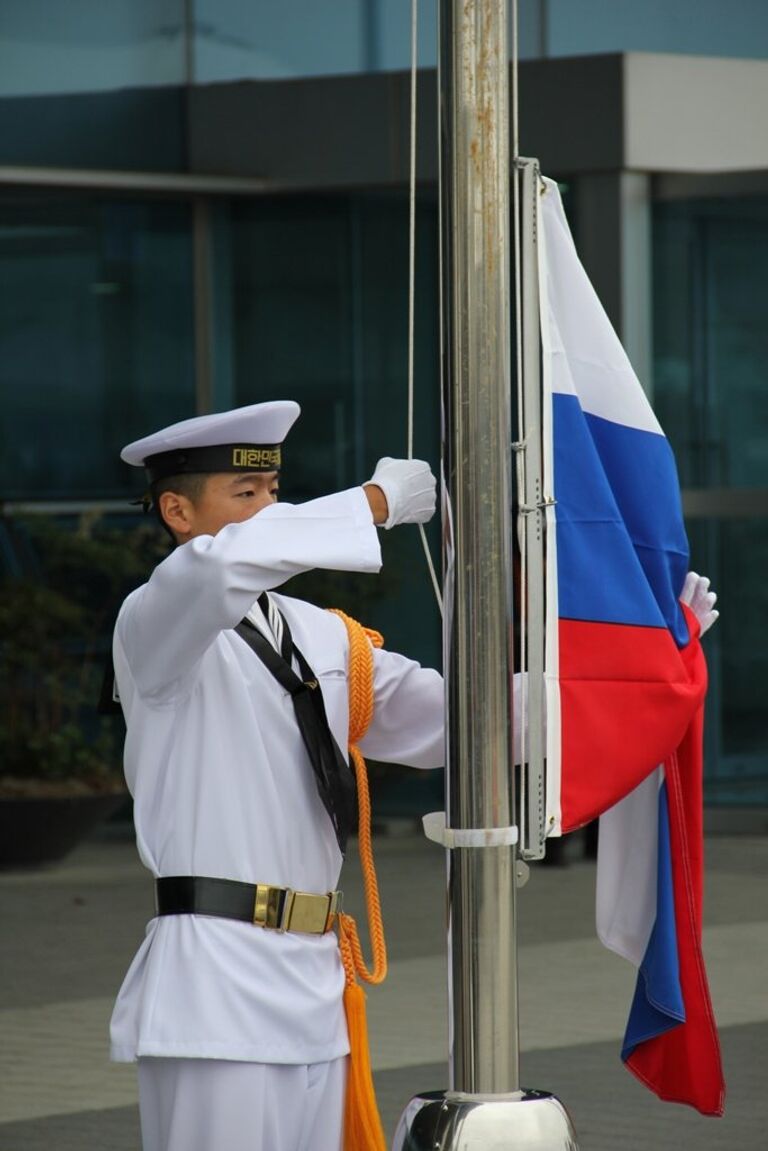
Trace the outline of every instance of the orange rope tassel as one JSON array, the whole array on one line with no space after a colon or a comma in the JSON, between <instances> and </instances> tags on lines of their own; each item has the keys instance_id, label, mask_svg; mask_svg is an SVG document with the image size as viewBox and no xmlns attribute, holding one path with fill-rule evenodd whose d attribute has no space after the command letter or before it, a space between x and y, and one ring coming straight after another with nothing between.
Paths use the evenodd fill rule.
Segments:
<instances>
[{"instance_id":1,"label":"orange rope tassel","mask_svg":"<svg viewBox=\"0 0 768 1151\"><path fill-rule=\"evenodd\" d=\"M338 915L339 946L346 977L344 1001L350 1044L350 1055L345 1106L344 1151L386 1151L386 1142L375 1096L371 1069L364 994L357 977L369 984L380 984L387 974L387 958L370 831L371 808L365 760L356 745L366 732L373 715L373 646L382 647L383 640L380 634L365 628L340 610L332 609L346 625L349 642L349 751L357 782L359 814L359 848L374 969L369 969L364 958L354 917L342 913Z\"/></svg>"}]
</instances>

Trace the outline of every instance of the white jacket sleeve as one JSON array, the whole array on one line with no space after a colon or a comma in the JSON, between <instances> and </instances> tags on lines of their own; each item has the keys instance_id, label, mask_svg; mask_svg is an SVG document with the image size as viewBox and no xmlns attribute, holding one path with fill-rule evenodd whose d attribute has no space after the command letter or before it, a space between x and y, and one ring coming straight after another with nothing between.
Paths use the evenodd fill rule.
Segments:
<instances>
[{"instance_id":1,"label":"white jacket sleeve","mask_svg":"<svg viewBox=\"0 0 768 1151\"><path fill-rule=\"evenodd\" d=\"M370 727L360 743L360 749L365 756L385 762L400 763L421 768L435 768L443 766L445 761L444 710L444 689L442 676L435 670L422 668L419 664L396 653L379 649L374 651L374 712Z\"/></svg>"},{"instance_id":2,"label":"white jacket sleeve","mask_svg":"<svg viewBox=\"0 0 768 1151\"><path fill-rule=\"evenodd\" d=\"M215 536L199 536L178 548L154 570L148 582L125 601L117 623L117 633L138 692L148 700L161 703L182 691L204 654L220 632L237 626L261 592L278 586L297 573L317 568L347 571L376 572L382 566L378 536L363 488L357 488L298 505L272 504L247 521L226 526Z\"/></svg>"},{"instance_id":3,"label":"white jacket sleeve","mask_svg":"<svg viewBox=\"0 0 768 1151\"><path fill-rule=\"evenodd\" d=\"M385 762L401 763L420 768L437 768L445 765L445 711L443 679L438 672L424 668L400 655L382 649L374 652L374 715L368 731L359 746L365 756ZM521 762L521 730L527 726L527 717L521 718L523 677L516 672L513 678L514 731L513 748L514 764Z\"/></svg>"}]
</instances>

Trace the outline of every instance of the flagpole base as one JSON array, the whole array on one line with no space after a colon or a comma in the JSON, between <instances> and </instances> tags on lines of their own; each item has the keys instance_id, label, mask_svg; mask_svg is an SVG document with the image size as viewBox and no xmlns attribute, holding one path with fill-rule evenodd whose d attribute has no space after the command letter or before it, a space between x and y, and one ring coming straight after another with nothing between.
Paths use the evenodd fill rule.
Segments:
<instances>
[{"instance_id":1,"label":"flagpole base","mask_svg":"<svg viewBox=\"0 0 768 1151\"><path fill-rule=\"evenodd\" d=\"M508 1095L471 1095L455 1092L425 1092L411 1099L400 1118L392 1144L392 1151L518 1151L579 1151L575 1133L566 1109L555 1096L547 1092L532 1090L522 1090Z\"/></svg>"}]
</instances>

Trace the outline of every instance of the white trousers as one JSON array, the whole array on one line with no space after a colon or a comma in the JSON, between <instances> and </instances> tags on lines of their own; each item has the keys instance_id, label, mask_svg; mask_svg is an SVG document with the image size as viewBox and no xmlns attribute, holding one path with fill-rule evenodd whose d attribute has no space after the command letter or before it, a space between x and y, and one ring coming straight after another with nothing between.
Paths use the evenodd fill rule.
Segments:
<instances>
[{"instance_id":1,"label":"white trousers","mask_svg":"<svg viewBox=\"0 0 768 1151\"><path fill-rule=\"evenodd\" d=\"M143 1151L341 1151L347 1057L309 1065L283 1065L197 1059L140 1058L138 1063L139 1099Z\"/></svg>"}]
</instances>

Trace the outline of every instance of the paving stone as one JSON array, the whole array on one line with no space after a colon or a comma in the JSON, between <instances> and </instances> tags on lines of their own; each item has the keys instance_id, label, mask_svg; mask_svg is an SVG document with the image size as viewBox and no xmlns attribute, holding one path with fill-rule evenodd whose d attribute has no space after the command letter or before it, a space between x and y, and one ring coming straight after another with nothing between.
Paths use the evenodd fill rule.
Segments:
<instances>
[{"instance_id":1,"label":"paving stone","mask_svg":"<svg viewBox=\"0 0 768 1151\"><path fill-rule=\"evenodd\" d=\"M729 1095L725 1120L706 1120L684 1108L660 1103L623 1068L617 1055L634 976L628 965L601 949L593 933L595 867L572 842L565 853L568 867L536 867L519 900L519 969L523 1082L558 1094L574 1116L582 1151L667 1151L686 1141L700 1151L765 1147L768 1116L764 1085L768 1076L768 995L764 989L768 934L765 881L768 872L768 837L708 837L704 943L715 1009L720 1024ZM41 870L0 874L0 1151L139 1151L135 1069L107 1061L107 1025L113 999L151 913L151 886L126 829L87 843L61 864ZM390 1135L405 1103L416 1091L447 1087L446 1050L445 869L442 851L415 833L377 840L376 849L391 964L390 980L368 994L373 1061L382 1111ZM361 917L362 895L358 869L351 860L343 879L346 907Z\"/></svg>"}]
</instances>

